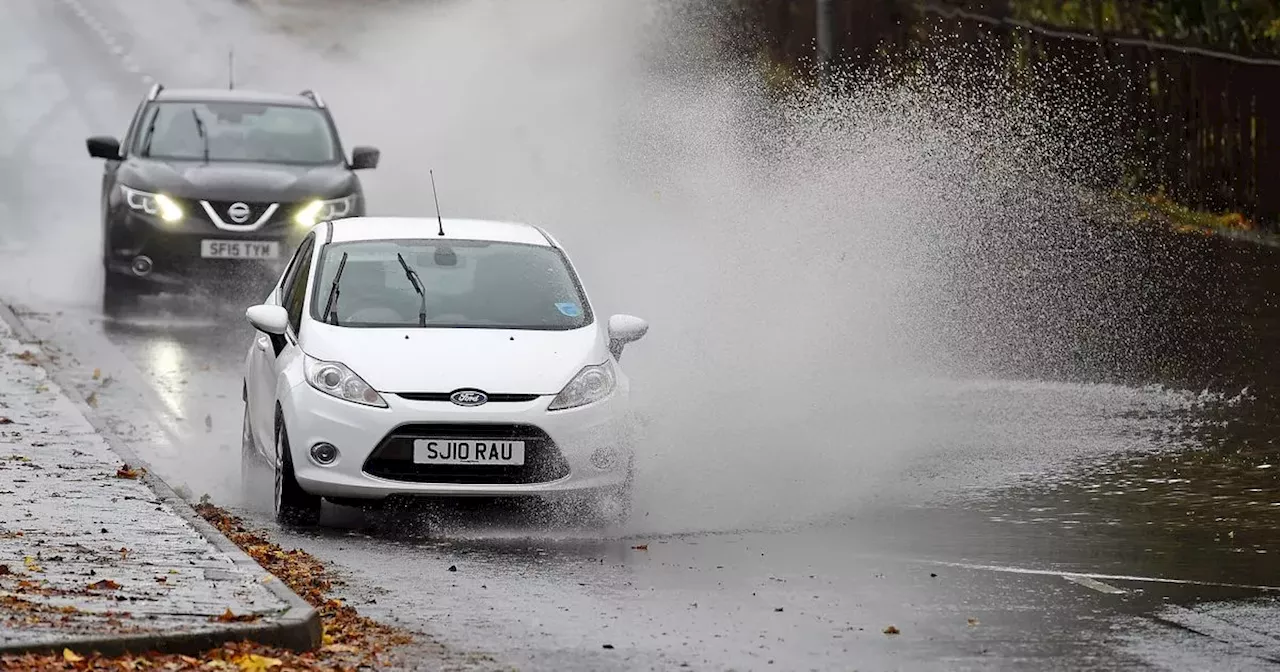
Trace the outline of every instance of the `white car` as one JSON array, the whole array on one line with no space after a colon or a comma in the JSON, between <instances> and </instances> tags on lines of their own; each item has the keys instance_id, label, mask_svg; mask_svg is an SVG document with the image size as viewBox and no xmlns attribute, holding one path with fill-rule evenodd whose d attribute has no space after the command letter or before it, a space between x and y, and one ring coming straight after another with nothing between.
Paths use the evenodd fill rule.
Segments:
<instances>
[{"instance_id":1,"label":"white car","mask_svg":"<svg viewBox=\"0 0 1280 672\"><path fill-rule=\"evenodd\" d=\"M266 301L245 311L257 333L245 359L243 459L247 479L255 463L273 470L276 517L285 524L317 524L322 499L346 505L368 505L392 497L568 497L597 504L612 518L629 510L637 426L629 406L629 381L618 363L624 346L646 335L647 322L622 314L601 323L564 248L543 229L528 224L463 219L358 217L318 224L305 238Z\"/></svg>"}]
</instances>

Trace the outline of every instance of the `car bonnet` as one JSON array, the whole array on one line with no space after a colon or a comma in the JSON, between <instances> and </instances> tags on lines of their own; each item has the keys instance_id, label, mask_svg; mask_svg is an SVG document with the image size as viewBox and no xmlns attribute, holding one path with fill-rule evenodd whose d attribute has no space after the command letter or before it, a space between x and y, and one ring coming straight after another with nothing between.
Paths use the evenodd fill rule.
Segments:
<instances>
[{"instance_id":1,"label":"car bonnet","mask_svg":"<svg viewBox=\"0 0 1280 672\"><path fill-rule=\"evenodd\" d=\"M302 349L313 358L343 363L379 392L402 393L445 393L464 388L480 389L490 394L557 394L584 366L601 363L609 356L597 322L575 330L561 331L463 328L345 328L309 320L303 332Z\"/></svg>"}]
</instances>

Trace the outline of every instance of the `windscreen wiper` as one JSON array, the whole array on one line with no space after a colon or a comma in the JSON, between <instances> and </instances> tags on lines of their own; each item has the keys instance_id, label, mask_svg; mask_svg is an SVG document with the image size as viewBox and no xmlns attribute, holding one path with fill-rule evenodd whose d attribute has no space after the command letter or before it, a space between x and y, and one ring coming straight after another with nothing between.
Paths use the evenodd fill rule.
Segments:
<instances>
[{"instance_id":1,"label":"windscreen wiper","mask_svg":"<svg viewBox=\"0 0 1280 672\"><path fill-rule=\"evenodd\" d=\"M411 268L400 253L397 253L397 258L405 272L407 277L420 297L421 303L419 318L419 326L425 327L427 314L426 309L427 302L423 285L416 271Z\"/></svg>"},{"instance_id":2,"label":"windscreen wiper","mask_svg":"<svg viewBox=\"0 0 1280 672\"><path fill-rule=\"evenodd\" d=\"M338 323L336 312L334 310L335 303L339 295L339 284L345 265L348 256L345 251L342 256L331 287L322 318L324 321L336 326Z\"/></svg>"},{"instance_id":3,"label":"windscreen wiper","mask_svg":"<svg viewBox=\"0 0 1280 672\"><path fill-rule=\"evenodd\" d=\"M203 155L204 163L208 164L210 156L210 150L209 139L204 121L200 117L196 109L192 108L191 112L195 122L197 131L203 142Z\"/></svg>"}]
</instances>

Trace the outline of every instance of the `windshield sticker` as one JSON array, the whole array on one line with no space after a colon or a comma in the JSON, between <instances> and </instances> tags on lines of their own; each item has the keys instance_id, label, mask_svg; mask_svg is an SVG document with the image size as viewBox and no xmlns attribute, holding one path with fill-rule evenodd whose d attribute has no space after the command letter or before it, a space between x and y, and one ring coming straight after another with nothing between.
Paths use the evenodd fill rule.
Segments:
<instances>
[{"instance_id":1,"label":"windshield sticker","mask_svg":"<svg viewBox=\"0 0 1280 672\"><path fill-rule=\"evenodd\" d=\"M581 309L574 303L570 303L567 302L563 303L556 303L556 308L564 315L568 317L577 317L581 315Z\"/></svg>"}]
</instances>

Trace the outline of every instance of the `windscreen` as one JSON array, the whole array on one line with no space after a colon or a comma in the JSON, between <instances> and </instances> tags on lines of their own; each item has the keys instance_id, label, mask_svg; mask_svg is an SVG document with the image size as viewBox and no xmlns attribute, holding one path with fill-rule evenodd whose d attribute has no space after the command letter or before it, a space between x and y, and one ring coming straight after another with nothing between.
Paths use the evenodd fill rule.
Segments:
<instances>
[{"instance_id":1,"label":"windscreen","mask_svg":"<svg viewBox=\"0 0 1280 672\"><path fill-rule=\"evenodd\" d=\"M309 165L334 164L342 158L326 118L318 109L308 107L230 102L175 102L154 103L144 116L134 149L138 155L164 159L204 160L207 147L209 161L264 162Z\"/></svg>"},{"instance_id":2,"label":"windscreen","mask_svg":"<svg viewBox=\"0 0 1280 672\"><path fill-rule=\"evenodd\" d=\"M348 327L418 327L423 303L398 256L420 279L426 299L426 323L428 327L567 330L590 325L592 317L576 277L561 252L549 247L519 244L465 241L392 240L337 243L324 247L313 285L311 318ZM332 305L334 316L326 320L325 309L340 263L343 271L338 278L338 297Z\"/></svg>"}]
</instances>

